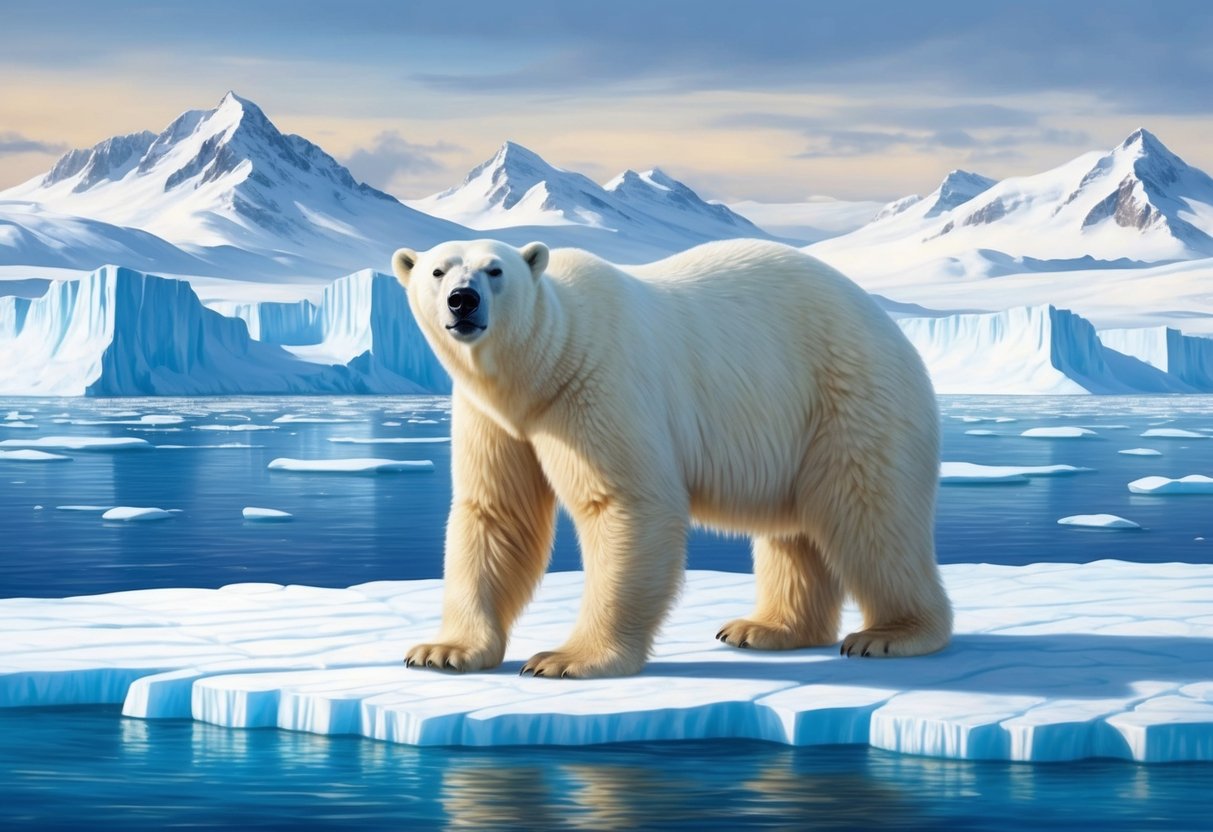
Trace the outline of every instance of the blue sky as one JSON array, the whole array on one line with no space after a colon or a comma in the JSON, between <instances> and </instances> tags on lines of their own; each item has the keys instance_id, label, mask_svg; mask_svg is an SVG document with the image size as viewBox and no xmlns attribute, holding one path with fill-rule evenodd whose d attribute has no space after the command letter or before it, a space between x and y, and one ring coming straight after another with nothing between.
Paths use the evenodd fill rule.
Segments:
<instances>
[{"instance_id":1,"label":"blue sky","mask_svg":"<svg viewBox=\"0 0 1213 832\"><path fill-rule=\"evenodd\" d=\"M1202 2L850 2L575 2L252 2L9 2L0 7L0 69L6 80L0 103L0 187L43 171L64 148L91 144L114 133L163 128L181 110L213 106L228 88L256 101L281 128L307 136L350 164L356 174L403 197L420 196L454 183L507 138L526 144L553 162L604 180L626 167L661 166L711 197L793 200L816 194L881 200L928 189L956 166L999 177L1035 172L1092 149L1109 147L1142 124L1192 163L1213 170L1213 4Z\"/></svg>"}]
</instances>

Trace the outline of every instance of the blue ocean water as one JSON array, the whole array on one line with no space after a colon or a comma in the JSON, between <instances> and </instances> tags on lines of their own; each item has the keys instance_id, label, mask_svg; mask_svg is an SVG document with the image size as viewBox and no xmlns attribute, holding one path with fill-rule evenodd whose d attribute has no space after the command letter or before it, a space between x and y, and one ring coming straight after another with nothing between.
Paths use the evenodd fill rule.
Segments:
<instances>
[{"instance_id":1,"label":"blue ocean water","mask_svg":"<svg viewBox=\"0 0 1213 832\"><path fill-rule=\"evenodd\" d=\"M940 761L856 748L793 749L747 742L676 743L569 749L413 749L353 738L225 729L188 722L123 720L113 708L0 710L0 828L447 828L784 828L1019 829L1028 822L1040 829L1208 829L1213 764L1146 766L1110 761L1039 765ZM449 401L442 398L235 398L167 400L0 399L0 441L50 436L139 437L163 448L121 452L64 451L71 463L0 462L0 597L69 595L161 586L217 586L245 580L344 586L371 580L440 577L443 529L449 498L449 444L354 444L329 440L449 436ZM941 401L945 460L1001 465L1075 464L1094 471L1011 486L949 486L942 488L937 521L939 558L943 563L1123 560L1213 562L1213 497L1150 497L1130 495L1125 484L1145 475L1213 474L1213 439L1141 437L1150 428L1182 429L1213 438L1213 397L1091 398L946 397ZM269 472L267 462L281 456L304 458L374 457L433 460L433 472L368 476ZM687 553L691 568L748 571L748 542L697 531ZM148 506L179 510L172 519L153 523L106 523L97 513L58 510L57 505ZM1143 531L1116 532L1059 527L1062 515L1115 513L1143 525ZM575 536L562 518L552 561L554 571L579 568ZM1075 440L1022 438L1023 430L1042 426L1084 426L1097 436ZM244 506L276 508L295 515L290 523L257 525L240 517ZM1160 457L1123 456L1117 451L1138 446L1158 449ZM147 424L147 415L180 416L180 423Z\"/></svg>"}]
</instances>

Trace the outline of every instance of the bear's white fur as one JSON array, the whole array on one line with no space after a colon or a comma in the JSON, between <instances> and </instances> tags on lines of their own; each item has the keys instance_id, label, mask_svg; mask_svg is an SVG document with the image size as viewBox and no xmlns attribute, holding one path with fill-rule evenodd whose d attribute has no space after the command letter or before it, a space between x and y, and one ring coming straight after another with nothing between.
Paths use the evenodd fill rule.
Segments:
<instances>
[{"instance_id":1,"label":"bear's white fur","mask_svg":"<svg viewBox=\"0 0 1213 832\"><path fill-rule=\"evenodd\" d=\"M531 596L549 561L557 499L575 521L587 577L580 615L565 645L530 658L522 670L533 675L586 677L631 674L642 669L659 625L680 588L688 523L752 535L758 600L751 617L726 623L716 637L737 648L784 649L836 644L844 595L856 598L866 629L846 637L841 648L846 655L901 656L936 652L948 643L952 618L934 558L933 527L938 468L938 414L923 362L898 328L863 290L831 268L792 248L762 241L738 240L707 244L650 265L620 268L580 250L548 250L538 242L520 250L496 241L451 242L421 254L401 248L392 260L415 317L453 380L453 502L447 531L443 625L435 643L418 645L407 653L408 664L472 671L501 663L511 625ZM467 313L467 289L478 294L480 303L463 322L453 309Z\"/></svg>"}]
</instances>

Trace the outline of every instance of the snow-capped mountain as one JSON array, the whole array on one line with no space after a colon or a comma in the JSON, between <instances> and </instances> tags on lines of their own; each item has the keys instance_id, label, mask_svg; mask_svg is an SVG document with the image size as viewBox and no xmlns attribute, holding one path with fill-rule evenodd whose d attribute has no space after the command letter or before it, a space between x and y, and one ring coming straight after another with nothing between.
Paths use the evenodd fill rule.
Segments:
<instances>
[{"instance_id":1,"label":"snow-capped mountain","mask_svg":"<svg viewBox=\"0 0 1213 832\"><path fill-rule=\"evenodd\" d=\"M1150 132L1139 128L1109 153L1091 152L1045 173L993 183L976 175L953 171L935 192L924 199L908 198L886 206L871 223L849 234L815 244L809 251L864 282L871 277L880 288L905 279L906 271L952 279L959 273L970 276L1064 268L1064 262L1085 261L1088 267L1123 260L1130 265L1197 258L1213 254L1213 179L1174 155Z\"/></svg>"},{"instance_id":2,"label":"snow-capped mountain","mask_svg":"<svg viewBox=\"0 0 1213 832\"><path fill-rule=\"evenodd\" d=\"M635 262L635 253L664 255L711 239L771 236L725 206L704 201L693 190L659 170L624 172L603 186L580 173L557 168L532 151L516 143L506 141L492 158L474 168L459 186L409 203L412 207L476 229L498 231L527 228L560 245L577 245L613 257L601 247L607 236L617 241L631 241L636 252L624 260ZM609 248L627 251L614 244Z\"/></svg>"},{"instance_id":3,"label":"snow-capped mountain","mask_svg":"<svg viewBox=\"0 0 1213 832\"><path fill-rule=\"evenodd\" d=\"M0 200L28 201L50 210L149 232L191 252L230 246L271 260L277 271L309 277L345 273L356 267L386 263L391 251L406 241L417 248L470 235L465 228L409 208L392 197L356 180L326 152L304 138L281 133L256 105L230 91L213 110L187 110L157 136L146 132L110 138L89 149L70 151L46 174L0 193Z\"/></svg>"}]
</instances>

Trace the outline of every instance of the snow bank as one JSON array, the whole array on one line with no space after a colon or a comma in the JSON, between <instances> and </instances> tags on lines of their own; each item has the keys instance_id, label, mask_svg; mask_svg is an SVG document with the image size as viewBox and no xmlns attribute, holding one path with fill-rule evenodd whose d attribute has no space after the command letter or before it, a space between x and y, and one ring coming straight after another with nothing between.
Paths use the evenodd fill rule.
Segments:
<instances>
[{"instance_id":1,"label":"snow bank","mask_svg":"<svg viewBox=\"0 0 1213 832\"><path fill-rule=\"evenodd\" d=\"M1213 494L1213 478L1195 474L1176 479L1159 476L1148 476L1129 483L1128 488L1132 493L1147 494Z\"/></svg>"},{"instance_id":2,"label":"snow bank","mask_svg":"<svg viewBox=\"0 0 1213 832\"><path fill-rule=\"evenodd\" d=\"M401 659L410 644L433 637L439 624L442 584L437 580L371 583L343 589L244 583L217 590L157 589L62 599L1 599L0 706L122 703L127 717L193 718L233 727L276 727L325 734L352 734L417 745L533 745L737 737L799 745L864 744L895 751L965 759L1044 760L1114 757L1143 761L1213 760L1213 621L1208 614L1213 565L1100 562L1090 564L944 565L941 571L957 612L954 643L940 654L910 659L868 660L839 657L837 647L771 653L731 649L712 638L722 622L750 611L755 591L752 575L693 571L643 673L631 678L578 681L517 676L526 657L561 643L575 620L583 583L582 573L550 573L516 629L503 666L494 672L458 675L402 667ZM844 610L844 632L860 624L856 608Z\"/></svg>"},{"instance_id":3,"label":"snow bank","mask_svg":"<svg viewBox=\"0 0 1213 832\"><path fill-rule=\"evenodd\" d=\"M268 469L296 472L333 473L377 473L433 470L433 462L429 460L405 461L376 458L360 458L309 460L286 458L276 458L267 465Z\"/></svg>"}]
</instances>

